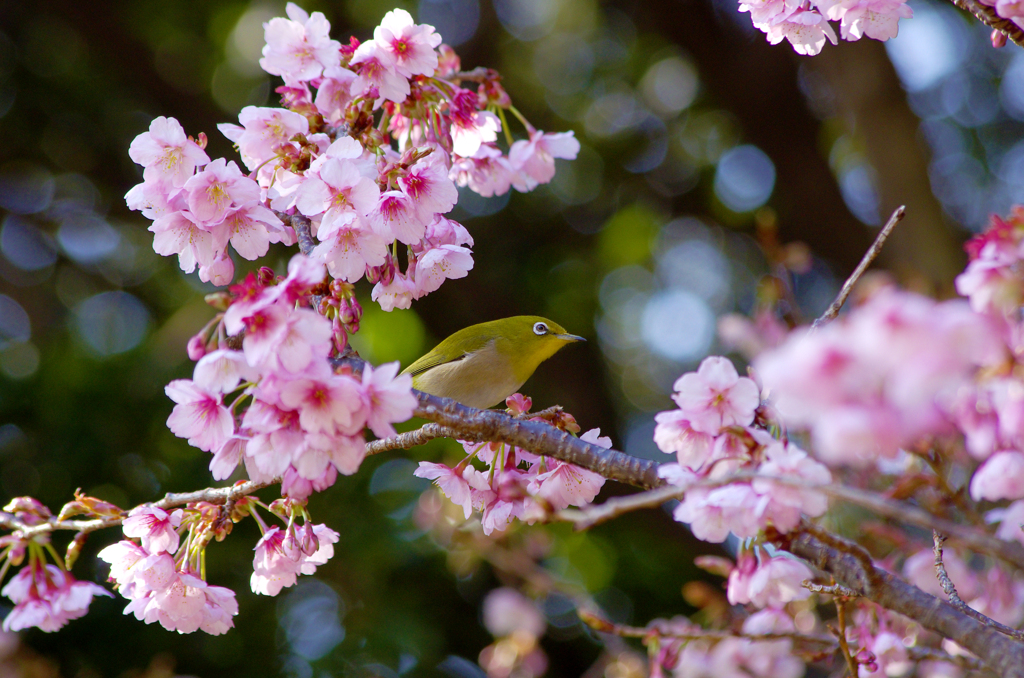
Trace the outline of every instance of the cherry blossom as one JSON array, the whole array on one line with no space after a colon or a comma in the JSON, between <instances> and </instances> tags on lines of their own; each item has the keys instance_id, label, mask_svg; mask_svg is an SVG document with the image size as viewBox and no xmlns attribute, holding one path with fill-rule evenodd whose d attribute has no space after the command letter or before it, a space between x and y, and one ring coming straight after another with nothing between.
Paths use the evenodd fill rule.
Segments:
<instances>
[{"instance_id":1,"label":"cherry blossom","mask_svg":"<svg viewBox=\"0 0 1024 678\"><path fill-rule=\"evenodd\" d=\"M434 49L439 46L442 40L441 36L435 33L433 26L415 24L410 13L401 9L396 9L388 12L374 32L374 42L393 56L396 71L407 79L415 75L432 76L438 64L438 57Z\"/></svg>"},{"instance_id":2,"label":"cherry blossom","mask_svg":"<svg viewBox=\"0 0 1024 678\"><path fill-rule=\"evenodd\" d=\"M151 553L167 552L173 554L177 550L179 543L179 536L176 530L180 526L183 515L183 511L179 509L169 513L158 507L144 505L132 509L122 525L125 536L139 538L143 549Z\"/></svg>"},{"instance_id":3,"label":"cherry blossom","mask_svg":"<svg viewBox=\"0 0 1024 678\"><path fill-rule=\"evenodd\" d=\"M176 119L159 116L152 121L148 132L142 133L133 140L129 149L129 155L133 161L144 167L144 178L148 184L164 184L171 188L182 188L197 168L203 166L210 162L210 158L198 144L187 137L181 125Z\"/></svg>"},{"instance_id":4,"label":"cherry blossom","mask_svg":"<svg viewBox=\"0 0 1024 678\"><path fill-rule=\"evenodd\" d=\"M33 563L20 570L0 591L14 603L15 607L4 617L3 631L18 631L33 626L47 632L56 631L72 620L84 616L94 596L113 596L110 592L95 583L78 581L69 573L53 565L40 565Z\"/></svg>"},{"instance_id":5,"label":"cherry blossom","mask_svg":"<svg viewBox=\"0 0 1024 678\"><path fill-rule=\"evenodd\" d=\"M289 19L275 18L264 24L266 44L263 49L260 64L265 71L273 75L280 75L288 84L311 80L319 76L327 69L340 66L340 43L329 38L330 25L322 13L318 12L309 15L290 1L285 9Z\"/></svg>"},{"instance_id":6,"label":"cherry blossom","mask_svg":"<svg viewBox=\"0 0 1024 678\"><path fill-rule=\"evenodd\" d=\"M689 415L690 426L698 432L716 434L725 426L736 425L745 426L753 421L754 411L760 402L759 389L751 379L739 376L731 362L721 357L709 357L702 362L696 373L688 373L679 378L673 387L676 392L673 398L682 411Z\"/></svg>"},{"instance_id":7,"label":"cherry blossom","mask_svg":"<svg viewBox=\"0 0 1024 678\"><path fill-rule=\"evenodd\" d=\"M221 404L220 397L213 394L189 380L180 379L170 382L165 388L165 392L176 404L166 423L176 436L188 439L189 444L206 451L218 448L234 433L234 421L228 409Z\"/></svg>"},{"instance_id":8,"label":"cherry blossom","mask_svg":"<svg viewBox=\"0 0 1024 678\"><path fill-rule=\"evenodd\" d=\"M530 129L530 139L513 142L509 152L509 159L513 168L520 172L529 191L538 184L549 183L555 173L555 158L575 159L580 149L579 141L575 139L573 132L557 133L547 133Z\"/></svg>"}]
</instances>

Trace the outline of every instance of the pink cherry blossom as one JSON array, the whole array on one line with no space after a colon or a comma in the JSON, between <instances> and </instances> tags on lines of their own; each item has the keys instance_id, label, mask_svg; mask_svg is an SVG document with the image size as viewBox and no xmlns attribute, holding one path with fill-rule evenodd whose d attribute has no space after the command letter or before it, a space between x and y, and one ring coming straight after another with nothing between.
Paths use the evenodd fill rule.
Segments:
<instances>
[{"instance_id":1,"label":"pink cherry blossom","mask_svg":"<svg viewBox=\"0 0 1024 678\"><path fill-rule=\"evenodd\" d=\"M319 236L323 242L316 246L312 256L324 262L332 277L351 282L359 280L364 274L367 268L380 266L385 263L388 251L388 240L371 228L367 220L358 217L345 225L337 226L330 231L330 235Z\"/></svg>"},{"instance_id":2,"label":"pink cherry blossom","mask_svg":"<svg viewBox=\"0 0 1024 678\"><path fill-rule=\"evenodd\" d=\"M122 528L125 536L139 538L143 549L150 553L166 552L172 554L176 552L179 544L179 535L176 529L180 526L184 511L178 509L169 514L159 507L143 505L132 509L122 523Z\"/></svg>"},{"instance_id":3,"label":"pink cherry blossom","mask_svg":"<svg viewBox=\"0 0 1024 678\"><path fill-rule=\"evenodd\" d=\"M816 4L820 10L824 12L829 19L841 21L841 37L846 40L858 40L863 36L883 41L896 37L898 30L898 22L900 18L912 18L913 10L906 4L906 0L819 0Z\"/></svg>"},{"instance_id":4,"label":"pink cherry blossom","mask_svg":"<svg viewBox=\"0 0 1024 678\"><path fill-rule=\"evenodd\" d=\"M374 32L374 42L393 56L396 70L399 74L407 78L417 75L432 76L438 64L438 57L434 49L441 44L442 37L434 32L434 27L426 24L420 25L415 24L410 14L403 9L395 9L388 12Z\"/></svg>"},{"instance_id":5,"label":"pink cherry blossom","mask_svg":"<svg viewBox=\"0 0 1024 678\"><path fill-rule=\"evenodd\" d=\"M520 140L513 143L509 151L509 159L512 167L523 174L529 191L539 184L550 182L555 173L555 158L575 159L580 149L579 141L575 139L573 132L557 133L547 133L531 129L529 140Z\"/></svg>"},{"instance_id":6,"label":"pink cherry blossom","mask_svg":"<svg viewBox=\"0 0 1024 678\"><path fill-rule=\"evenodd\" d=\"M398 375L399 362L392 362L374 368L368 364L363 367L362 384L367 413L366 424L379 439L396 435L392 422L403 422L410 418L418 404L417 398L412 393L412 377L406 374Z\"/></svg>"},{"instance_id":7,"label":"pink cherry blossom","mask_svg":"<svg viewBox=\"0 0 1024 678\"><path fill-rule=\"evenodd\" d=\"M201 282L208 282L217 286L225 286L230 285L234 278L234 264L230 257L226 251L221 251L211 263L209 266L200 266L197 274Z\"/></svg>"},{"instance_id":8,"label":"pink cherry blossom","mask_svg":"<svg viewBox=\"0 0 1024 678\"><path fill-rule=\"evenodd\" d=\"M1024 501L1019 500L1012 503L1004 509L996 509L984 514L988 523L998 522L999 526L996 531L996 537L1006 541L1016 541L1024 545L1024 531L1021 527L1024 522Z\"/></svg>"},{"instance_id":9,"label":"pink cherry blossom","mask_svg":"<svg viewBox=\"0 0 1024 678\"><path fill-rule=\"evenodd\" d=\"M280 108L246 106L239 112L239 120L241 127L229 124L222 124L218 126L221 132L238 146L238 149L244 163L249 170L255 170L275 155L278 147L288 144L296 134L308 135L309 131L309 123L305 117L296 112Z\"/></svg>"},{"instance_id":10,"label":"pink cherry blossom","mask_svg":"<svg viewBox=\"0 0 1024 678\"><path fill-rule=\"evenodd\" d=\"M190 380L179 379L171 382L165 387L165 392L176 404L166 423L176 436L188 439L189 444L208 452L218 448L234 433L234 420L229 410L221 404L220 395L214 395Z\"/></svg>"},{"instance_id":11,"label":"pink cherry blossom","mask_svg":"<svg viewBox=\"0 0 1024 678\"><path fill-rule=\"evenodd\" d=\"M971 480L970 487L971 497L976 501L984 500L996 501L1002 499L1009 499L1014 500L1024 498L1024 453L1014 450L1003 450L995 453L977 470Z\"/></svg>"},{"instance_id":12,"label":"pink cherry blossom","mask_svg":"<svg viewBox=\"0 0 1024 678\"><path fill-rule=\"evenodd\" d=\"M213 233L203 229L192 220L189 213L175 211L155 220L148 230L154 233L153 249L156 253L165 256L178 255L180 269L189 274L199 266L207 267L211 266L226 246L228 241L228 232L224 230Z\"/></svg>"},{"instance_id":13,"label":"pink cherry blossom","mask_svg":"<svg viewBox=\"0 0 1024 678\"><path fill-rule=\"evenodd\" d=\"M759 508L761 500L748 484L732 484L715 488L693 488L686 493L684 499L674 511L674 516L677 521L689 523L694 536L702 540L714 543L723 542L731 532L742 538L755 536L762 527Z\"/></svg>"},{"instance_id":14,"label":"pink cherry blossom","mask_svg":"<svg viewBox=\"0 0 1024 678\"><path fill-rule=\"evenodd\" d=\"M498 148L491 144L483 143L471 157L463 157L455 160L449 175L459 186L467 186L482 197L491 197L508 192L516 172L508 158Z\"/></svg>"},{"instance_id":15,"label":"pink cherry blossom","mask_svg":"<svg viewBox=\"0 0 1024 678\"><path fill-rule=\"evenodd\" d=\"M390 311L396 308L404 309L410 308L415 288L404 276L396 274L391 282L385 285L382 280L375 285L371 293L371 299L377 302L383 311Z\"/></svg>"},{"instance_id":16,"label":"pink cherry blossom","mask_svg":"<svg viewBox=\"0 0 1024 678\"><path fill-rule=\"evenodd\" d=\"M371 223L376 231L386 239L396 239L405 244L415 244L424 236L426 228L426 222L432 219L433 215L426 217L422 215L411 198L401 191L390 190L381 194L378 204L370 217Z\"/></svg>"},{"instance_id":17,"label":"pink cherry blossom","mask_svg":"<svg viewBox=\"0 0 1024 678\"><path fill-rule=\"evenodd\" d=\"M427 250L417 259L415 268L412 274L415 286L414 298L419 298L440 288L443 282L448 279L457 279L465 277L474 266L474 262L471 251L467 248L454 245L442 245Z\"/></svg>"},{"instance_id":18,"label":"pink cherry blossom","mask_svg":"<svg viewBox=\"0 0 1024 678\"><path fill-rule=\"evenodd\" d=\"M129 149L129 155L133 161L144 167L144 177L147 183L165 184L173 188L181 188L197 169L211 161L204 150L186 136L182 127L176 119L161 116L154 119L151 123L148 131L137 136L132 142Z\"/></svg>"},{"instance_id":19,"label":"pink cherry blossom","mask_svg":"<svg viewBox=\"0 0 1024 678\"><path fill-rule=\"evenodd\" d=\"M680 465L697 471L710 459L714 437L706 433L698 432L691 427L688 414L680 410L673 410L655 414L654 441L660 450L668 454L675 453Z\"/></svg>"},{"instance_id":20,"label":"pink cherry blossom","mask_svg":"<svg viewBox=\"0 0 1024 678\"><path fill-rule=\"evenodd\" d=\"M111 593L95 583L78 581L70 574L53 565L40 565L36 561L23 568L8 582L0 592L14 602L15 606L3 620L3 631L16 631L35 626L45 632L57 631L71 620L85 616L93 597L100 595L112 597Z\"/></svg>"},{"instance_id":21,"label":"pink cherry blossom","mask_svg":"<svg viewBox=\"0 0 1024 678\"><path fill-rule=\"evenodd\" d=\"M352 97L358 97L368 94L375 97L375 109L386 99L401 104L411 92L408 80L396 71L396 62L394 56L375 41L369 41L360 45L356 50L350 62L351 66L358 66L356 79L351 84L350 92Z\"/></svg>"},{"instance_id":22,"label":"pink cherry blossom","mask_svg":"<svg viewBox=\"0 0 1024 678\"><path fill-rule=\"evenodd\" d=\"M298 411L300 424L305 431L331 434L338 433L354 433L360 426L353 430L353 421L363 407L363 402L356 382L348 377L337 377L328 373L328 378L298 379L286 382L281 386L279 391L281 400L284 405Z\"/></svg>"},{"instance_id":23,"label":"pink cherry blossom","mask_svg":"<svg viewBox=\"0 0 1024 678\"><path fill-rule=\"evenodd\" d=\"M739 567L734 572L736 578L730 573L728 593L729 601L734 604L750 603L759 608L770 607L780 607L789 602L796 600L804 600L810 596L810 591L802 586L802 581L813 580L813 574L807 566L794 558L781 556L777 557L765 557L743 576L744 570Z\"/></svg>"},{"instance_id":24,"label":"pink cherry blossom","mask_svg":"<svg viewBox=\"0 0 1024 678\"><path fill-rule=\"evenodd\" d=\"M237 615L237 602L232 591L223 587L211 586L200 578L182 571L166 588L152 591L146 598L135 599L128 607L138 619L147 623L159 622L163 628L181 633L191 633L201 629L213 635L222 634L234 625L231 617Z\"/></svg>"},{"instance_id":25,"label":"pink cherry blossom","mask_svg":"<svg viewBox=\"0 0 1024 678\"><path fill-rule=\"evenodd\" d=\"M309 15L290 1L286 9L289 19L277 17L264 24L266 44L263 49L259 65L269 74L282 76L286 83L292 84L315 79L327 69L341 65L340 43L329 38L330 25L322 13L318 12Z\"/></svg>"},{"instance_id":26,"label":"pink cherry blossom","mask_svg":"<svg viewBox=\"0 0 1024 678\"><path fill-rule=\"evenodd\" d=\"M380 191L375 182L361 175L353 163L335 158L329 158L319 169L319 175L308 176L296 193L296 206L303 215L312 216L323 215L317 235L321 241L329 239L337 229L350 223L357 218L371 214L380 196Z\"/></svg>"},{"instance_id":27,"label":"pink cherry blossom","mask_svg":"<svg viewBox=\"0 0 1024 678\"><path fill-rule=\"evenodd\" d=\"M326 358L330 350L332 330L329 321L312 310L300 308L288 310L276 304L263 309L245 319L246 333L243 343L243 349L250 365L274 368L278 366L291 373L301 373L317 358Z\"/></svg>"},{"instance_id":28,"label":"pink cherry blossom","mask_svg":"<svg viewBox=\"0 0 1024 678\"><path fill-rule=\"evenodd\" d=\"M726 426L736 425L745 426L752 423L755 411L760 402L759 389L751 379L739 376L731 362L727 358L712 356L702 362L696 373L688 373L679 378L673 387L676 392L673 397L680 409L690 417L690 426L697 431L714 435Z\"/></svg>"},{"instance_id":29,"label":"pink cherry blossom","mask_svg":"<svg viewBox=\"0 0 1024 678\"><path fill-rule=\"evenodd\" d=\"M357 74L348 69L339 66L329 68L324 71L324 77L318 89L314 102L318 112L330 123L337 123L342 119L346 106L352 101L351 88Z\"/></svg>"},{"instance_id":30,"label":"pink cherry blossom","mask_svg":"<svg viewBox=\"0 0 1024 678\"><path fill-rule=\"evenodd\" d=\"M494 114L488 111L474 111L471 117L464 121L453 117L453 123L451 128L452 148L453 153L464 158L470 158L477 154L482 145L495 142L497 138L497 133L501 131L501 124L499 118Z\"/></svg>"},{"instance_id":31,"label":"pink cherry blossom","mask_svg":"<svg viewBox=\"0 0 1024 678\"><path fill-rule=\"evenodd\" d=\"M229 393L237 388L241 381L255 379L257 374L246 362L242 353L235 350L219 349L201 357L194 368L193 380L196 385L213 393Z\"/></svg>"},{"instance_id":32,"label":"pink cherry blossom","mask_svg":"<svg viewBox=\"0 0 1024 678\"><path fill-rule=\"evenodd\" d=\"M397 180L401 189L410 199L424 222L430 221L435 213L447 213L453 208L458 198L458 193L453 181L447 177L448 171L441 161L432 154L409 169L408 173Z\"/></svg>"},{"instance_id":33,"label":"pink cherry blossom","mask_svg":"<svg viewBox=\"0 0 1024 678\"><path fill-rule=\"evenodd\" d=\"M463 471L465 467L459 466L451 468L443 464L421 461L418 467L412 474L417 477L433 480L442 493L454 503L462 507L467 520L473 511L473 502L472 489L467 481L463 476Z\"/></svg>"},{"instance_id":34,"label":"pink cherry blossom","mask_svg":"<svg viewBox=\"0 0 1024 678\"><path fill-rule=\"evenodd\" d=\"M260 190L256 182L242 174L234 161L227 162L221 157L210 163L201 171L186 182L184 186L190 211L201 228L210 229L224 221L229 213L254 203L260 199Z\"/></svg>"},{"instance_id":35,"label":"pink cherry blossom","mask_svg":"<svg viewBox=\"0 0 1024 678\"><path fill-rule=\"evenodd\" d=\"M826 485L832 482L831 472L823 465L811 458L794 444L774 443L764 451L765 461L757 470L758 476L752 484L755 491L770 498L769 503L764 510L766 516L774 522L777 529L783 532L789 531L799 523L800 512L816 518L825 513L828 505L826 495L812 489L789 486L774 482L770 478L790 479L802 481L810 485Z\"/></svg>"},{"instance_id":36,"label":"pink cherry blossom","mask_svg":"<svg viewBox=\"0 0 1024 678\"><path fill-rule=\"evenodd\" d=\"M816 11L801 7L788 14L782 19L772 24L756 26L766 33L768 42L772 44L778 44L784 39L788 39L796 53L806 55L814 55L819 54L827 40L836 45L838 40L833 29L825 18Z\"/></svg>"},{"instance_id":37,"label":"pink cherry blossom","mask_svg":"<svg viewBox=\"0 0 1024 678\"><path fill-rule=\"evenodd\" d=\"M250 582L253 592L263 595L275 596L284 588L294 585L299 574L313 574L318 566L327 562L333 555L333 544L338 542L339 534L323 525L310 526L306 524L292 530L284 531L275 526L268 529L255 548L254 569ZM311 551L303 548L303 544L310 541L309 534L315 535L315 548Z\"/></svg>"}]
</instances>

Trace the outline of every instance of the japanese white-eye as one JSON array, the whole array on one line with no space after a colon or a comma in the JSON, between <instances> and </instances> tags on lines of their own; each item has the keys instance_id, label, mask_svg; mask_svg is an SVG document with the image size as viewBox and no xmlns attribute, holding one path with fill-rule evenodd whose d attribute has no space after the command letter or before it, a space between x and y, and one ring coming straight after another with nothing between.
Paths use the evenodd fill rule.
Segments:
<instances>
[{"instance_id":1,"label":"japanese white-eye","mask_svg":"<svg viewBox=\"0 0 1024 678\"><path fill-rule=\"evenodd\" d=\"M567 333L560 325L539 316L516 316L470 326L451 335L426 354L407 367L403 372L412 375L414 388L433 395L450 398L472 407L485 408L495 406L514 393L526 382L540 364L567 344L586 339Z\"/></svg>"}]
</instances>

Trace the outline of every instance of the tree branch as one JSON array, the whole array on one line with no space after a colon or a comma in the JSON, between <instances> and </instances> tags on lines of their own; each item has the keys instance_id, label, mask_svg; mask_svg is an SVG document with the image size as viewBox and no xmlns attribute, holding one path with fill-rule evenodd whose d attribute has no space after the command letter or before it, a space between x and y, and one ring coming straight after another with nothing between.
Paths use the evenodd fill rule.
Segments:
<instances>
[{"instance_id":1,"label":"tree branch","mask_svg":"<svg viewBox=\"0 0 1024 678\"><path fill-rule=\"evenodd\" d=\"M826 311L813 323L812 328L817 328L835 319L856 283L880 252L887 239L895 227L904 216L906 208L902 205L894 211L885 225L878 234L875 240L867 251L854 271L845 282L836 298Z\"/></svg>"},{"instance_id":2,"label":"tree branch","mask_svg":"<svg viewBox=\"0 0 1024 678\"><path fill-rule=\"evenodd\" d=\"M101 529L121 525L127 514L96 519L82 520L65 520L61 521L54 517L45 522L35 525L29 525L8 513L0 513L0 527L18 531L25 539L57 530L72 530L81 533L88 533ZM214 504L224 504L230 501L235 501L262 488L279 483L280 478L261 483L250 481L240 482L227 487L205 489L191 492L166 494L164 498L151 504L162 509L167 509L202 501Z\"/></svg>"},{"instance_id":3,"label":"tree branch","mask_svg":"<svg viewBox=\"0 0 1024 678\"><path fill-rule=\"evenodd\" d=\"M977 0L951 0L956 6L971 13L981 22L1006 36L1010 40L1019 46L1024 47L1024 30L1011 20L999 16L994 7L986 5Z\"/></svg>"},{"instance_id":4,"label":"tree branch","mask_svg":"<svg viewBox=\"0 0 1024 678\"><path fill-rule=\"evenodd\" d=\"M458 439L459 432L454 429L432 423L415 430L384 439L379 439L366 443L366 455L371 455L399 449L408 449L420 445L437 438L449 438Z\"/></svg>"},{"instance_id":5,"label":"tree branch","mask_svg":"<svg viewBox=\"0 0 1024 678\"><path fill-rule=\"evenodd\" d=\"M782 534L775 539L776 545L808 561L834 577L838 582L885 608L914 620L926 628L952 640L976 655L989 667L1004 678L1024 678L1024 644L1019 643L958 610L952 605L920 590L896 576L872 565L869 570L859 557L824 542L811 532L802 531L795 536Z\"/></svg>"}]
</instances>

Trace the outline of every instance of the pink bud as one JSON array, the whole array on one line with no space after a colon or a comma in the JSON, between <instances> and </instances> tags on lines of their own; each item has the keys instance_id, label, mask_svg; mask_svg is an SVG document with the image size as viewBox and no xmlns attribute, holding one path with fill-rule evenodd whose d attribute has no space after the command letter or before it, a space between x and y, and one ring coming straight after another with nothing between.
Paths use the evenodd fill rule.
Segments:
<instances>
[{"instance_id":1,"label":"pink bud","mask_svg":"<svg viewBox=\"0 0 1024 678\"><path fill-rule=\"evenodd\" d=\"M1000 48L1004 46L1007 42L1007 37L1004 33L997 29L993 29L990 37L993 48Z\"/></svg>"},{"instance_id":2,"label":"pink bud","mask_svg":"<svg viewBox=\"0 0 1024 678\"><path fill-rule=\"evenodd\" d=\"M200 333L190 338L187 344L187 350L189 358L194 361L197 361L206 355L207 351L205 342L204 333L200 331Z\"/></svg>"}]
</instances>

